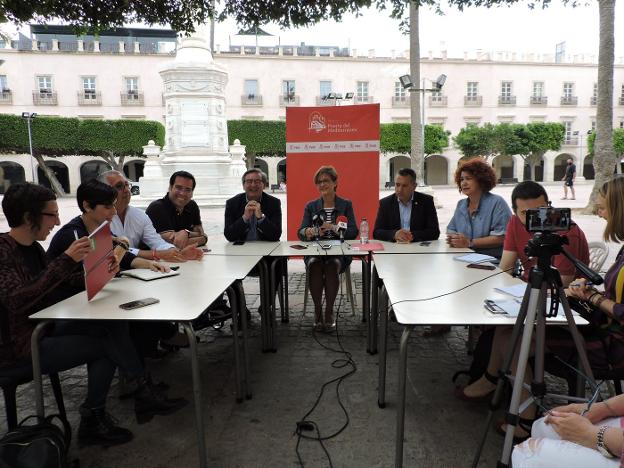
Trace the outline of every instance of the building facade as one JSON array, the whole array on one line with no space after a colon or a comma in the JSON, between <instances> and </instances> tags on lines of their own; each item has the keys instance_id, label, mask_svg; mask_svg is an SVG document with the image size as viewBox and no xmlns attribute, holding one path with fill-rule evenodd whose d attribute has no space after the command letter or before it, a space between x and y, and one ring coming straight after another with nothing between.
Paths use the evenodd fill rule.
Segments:
<instances>
[{"instance_id":1,"label":"building facade","mask_svg":"<svg viewBox=\"0 0 624 468\"><path fill-rule=\"evenodd\" d=\"M547 182L561 179L566 158L574 158L581 177L593 178L592 158L587 157L587 135L595 127L597 66L595 56L558 57L550 55L476 51L459 58L449 58L444 51L426 56L421 60L421 76L433 79L443 73L448 77L440 92L410 94L400 85L398 77L410 72L407 52L393 53L391 57L376 57L373 50L366 53L334 47L282 46L273 47L231 46L224 50L217 46L214 55L215 61L230 72L226 92L227 119L285 120L285 106L346 105L375 102L380 104L381 122L409 122L411 98L424 98L426 124L440 124L454 136L466 125L492 123L561 122L566 128L565 142L559 151L546 153L536 177ZM126 29L96 37L75 38L67 27L32 27L31 36L0 44L0 113L35 112L39 115L73 117L88 119L149 119L164 122L163 85L158 70L175 54L176 32L147 29ZM426 163L426 179L431 186L452 183L454 170L463 155L451 144L442 154L428 156ZM524 160L519 156L501 156L491 161L500 178L522 180L525 175ZM614 127L624 127L624 67L622 59L617 59L614 80ZM382 154L380 160L380 185L393 180L396 170L410 164L406 154ZM92 157L66 163L69 157L54 158L56 165L66 165L69 192L73 192L80 180L83 164L98 160ZM268 172L271 185L285 180L285 159L268 157L255 159L257 164ZM0 165L6 173L20 172L13 164L22 165L25 179L29 180L30 169L27 155L0 156ZM140 161L132 160L132 177L140 176ZM430 88L430 81L424 80L424 87ZM354 98L343 99L351 92Z\"/></svg>"}]
</instances>

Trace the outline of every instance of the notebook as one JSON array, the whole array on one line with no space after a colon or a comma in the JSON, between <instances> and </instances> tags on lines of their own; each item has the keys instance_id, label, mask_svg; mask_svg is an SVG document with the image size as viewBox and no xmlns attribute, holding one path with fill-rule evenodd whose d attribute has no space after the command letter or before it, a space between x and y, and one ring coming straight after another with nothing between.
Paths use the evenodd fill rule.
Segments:
<instances>
[{"instance_id":1,"label":"notebook","mask_svg":"<svg viewBox=\"0 0 624 468\"><path fill-rule=\"evenodd\" d=\"M160 272L147 269L132 269L130 270L125 270L120 273L121 276L125 276L134 278L139 279L143 281L150 281L164 278L179 275L179 271L174 271L172 270L167 273Z\"/></svg>"},{"instance_id":2,"label":"notebook","mask_svg":"<svg viewBox=\"0 0 624 468\"><path fill-rule=\"evenodd\" d=\"M104 221L100 226L89 235L91 246L91 252L83 259L83 265L85 272L85 286L87 293L87 297L89 301L105 286L107 282L115 276L115 272L109 271L109 259L113 253L112 237L110 226L108 221Z\"/></svg>"},{"instance_id":3,"label":"notebook","mask_svg":"<svg viewBox=\"0 0 624 468\"><path fill-rule=\"evenodd\" d=\"M465 254L466 255L455 256L454 259L460 261L468 263L475 263L492 262L492 261L496 262L498 260L492 256L475 253Z\"/></svg>"}]
</instances>

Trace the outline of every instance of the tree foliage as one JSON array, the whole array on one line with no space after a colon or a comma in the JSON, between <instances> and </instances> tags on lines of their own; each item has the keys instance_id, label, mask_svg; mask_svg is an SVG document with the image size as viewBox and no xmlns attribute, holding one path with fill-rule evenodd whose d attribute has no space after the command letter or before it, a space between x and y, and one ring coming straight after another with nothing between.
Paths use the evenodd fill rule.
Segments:
<instances>
[{"instance_id":1,"label":"tree foliage","mask_svg":"<svg viewBox=\"0 0 624 468\"><path fill-rule=\"evenodd\" d=\"M620 156L620 157L624 155L624 129L618 128L613 130L613 148L616 155ZM594 156L594 148L596 136L595 133L591 133L587 139L588 147L588 151L590 155Z\"/></svg>"}]
</instances>

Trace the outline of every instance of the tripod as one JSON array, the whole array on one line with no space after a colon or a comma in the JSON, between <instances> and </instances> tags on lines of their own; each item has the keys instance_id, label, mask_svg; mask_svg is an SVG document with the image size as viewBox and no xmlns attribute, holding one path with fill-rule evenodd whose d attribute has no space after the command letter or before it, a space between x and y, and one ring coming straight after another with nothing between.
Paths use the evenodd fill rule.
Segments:
<instances>
[{"instance_id":1,"label":"tripod","mask_svg":"<svg viewBox=\"0 0 624 468\"><path fill-rule=\"evenodd\" d=\"M502 455L497 465L500 468L508 468L512 449L515 430L520 421L519 415L535 401L541 406L544 397L567 401L586 401L586 399L547 393L544 381L544 362L546 318L555 316L560 300L564 311L568 328L574 342L584 374L589 378L590 386L595 387L593 376L585 350L584 342L576 326L566 297L558 270L551 266L552 255L563 254L584 274L597 284L603 282L600 277L563 249L562 245L567 242L567 238L548 233L537 233L529 242L525 250L530 257L537 257L537 265L531 269L527 286L518 316L513 328L509 351L499 372L497 386L489 409L486 426L472 466L476 468L488 434L495 411L499 408L502 402L505 381L513 378L513 390L509 410L504 418L507 425ZM524 387L524 379L532 342L533 324L536 330L534 375L530 387L531 394L526 401L521 402L521 394ZM518 358L515 378L511 376L510 369L519 344L522 337L518 353ZM548 288L552 291L551 295L552 299L550 310L546 312L547 294Z\"/></svg>"}]
</instances>

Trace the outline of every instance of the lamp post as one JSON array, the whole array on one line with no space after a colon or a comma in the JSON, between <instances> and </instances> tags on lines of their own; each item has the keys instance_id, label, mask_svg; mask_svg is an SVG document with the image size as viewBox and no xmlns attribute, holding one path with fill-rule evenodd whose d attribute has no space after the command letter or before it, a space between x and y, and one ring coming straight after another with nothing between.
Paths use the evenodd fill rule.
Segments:
<instances>
[{"instance_id":1,"label":"lamp post","mask_svg":"<svg viewBox=\"0 0 624 468\"><path fill-rule=\"evenodd\" d=\"M419 177L422 178L422 183L424 186L425 180L424 166L425 158L425 92L437 92L441 90L445 83L447 78L446 74L441 74L435 81L430 80L434 86L430 89L425 87L426 78L423 78L421 84L421 88L417 88L415 87L410 75L404 75L399 77L402 87L411 93L418 92L421 103L421 126L420 130L421 136L421 144L419 150Z\"/></svg>"},{"instance_id":2,"label":"lamp post","mask_svg":"<svg viewBox=\"0 0 624 468\"><path fill-rule=\"evenodd\" d=\"M37 116L37 113L23 112L21 117L26 120L27 124L28 132L29 143L30 155L31 156L30 161L31 171L34 184L38 184L38 179L34 164L33 163L34 157L33 153L32 138L31 124L31 120Z\"/></svg>"},{"instance_id":3,"label":"lamp post","mask_svg":"<svg viewBox=\"0 0 624 468\"><path fill-rule=\"evenodd\" d=\"M344 97L343 97L342 93L339 93L331 92L326 96L326 100L334 100L336 106L339 106L341 100L352 100L354 96L354 92L347 92Z\"/></svg>"}]
</instances>

